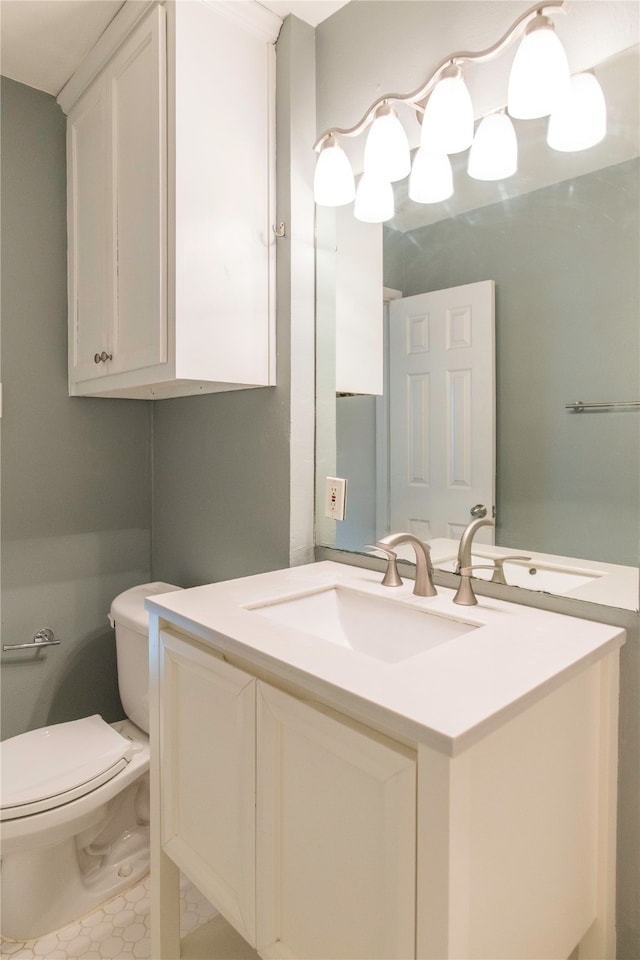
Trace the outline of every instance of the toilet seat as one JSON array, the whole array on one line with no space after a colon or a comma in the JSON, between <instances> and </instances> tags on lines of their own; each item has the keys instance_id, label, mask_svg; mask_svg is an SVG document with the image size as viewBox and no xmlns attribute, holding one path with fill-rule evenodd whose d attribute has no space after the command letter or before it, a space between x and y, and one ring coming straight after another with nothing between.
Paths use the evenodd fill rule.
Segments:
<instances>
[{"instance_id":1,"label":"toilet seat","mask_svg":"<svg viewBox=\"0 0 640 960\"><path fill-rule=\"evenodd\" d=\"M133 754L131 742L117 732L98 715L27 732L0 743L2 774L0 819L9 820L52 809L85 795L111 779L127 766Z\"/></svg>"}]
</instances>

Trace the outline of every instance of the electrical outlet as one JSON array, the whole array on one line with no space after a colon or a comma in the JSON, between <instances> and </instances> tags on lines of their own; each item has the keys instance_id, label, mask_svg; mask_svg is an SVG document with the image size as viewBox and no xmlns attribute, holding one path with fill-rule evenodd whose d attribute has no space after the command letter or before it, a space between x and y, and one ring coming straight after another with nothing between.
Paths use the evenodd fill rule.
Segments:
<instances>
[{"instance_id":1,"label":"electrical outlet","mask_svg":"<svg viewBox=\"0 0 640 960\"><path fill-rule=\"evenodd\" d=\"M343 521L345 518L346 511L347 479L341 478L327 477L325 489L325 516L332 519Z\"/></svg>"}]
</instances>

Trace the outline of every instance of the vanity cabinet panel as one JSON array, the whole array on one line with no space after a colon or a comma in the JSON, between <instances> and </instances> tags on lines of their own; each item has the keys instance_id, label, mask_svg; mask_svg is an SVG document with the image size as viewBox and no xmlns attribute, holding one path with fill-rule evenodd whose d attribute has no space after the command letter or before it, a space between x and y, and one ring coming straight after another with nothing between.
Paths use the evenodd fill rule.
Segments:
<instances>
[{"instance_id":1,"label":"vanity cabinet panel","mask_svg":"<svg viewBox=\"0 0 640 960\"><path fill-rule=\"evenodd\" d=\"M258 791L257 828L258 950L264 958L346 958L367 960L414 957L415 945L415 866L416 768L415 753L333 717L261 682L258 686Z\"/></svg>"},{"instance_id":2,"label":"vanity cabinet panel","mask_svg":"<svg viewBox=\"0 0 640 960\"><path fill-rule=\"evenodd\" d=\"M162 808L161 833L163 849L249 943L255 945L255 693L256 681L249 675L172 633L162 632L161 637L161 682L160 715Z\"/></svg>"},{"instance_id":3,"label":"vanity cabinet panel","mask_svg":"<svg viewBox=\"0 0 640 960\"><path fill-rule=\"evenodd\" d=\"M83 66L83 75L95 77L78 100L73 78L58 99L68 114L69 291L69 394L155 399L275 384L275 133L275 40L282 21L252 0L157 3L130 29L136 6L130 0L108 28L110 59L104 60L104 43L96 53L96 70L91 70L91 54Z\"/></svg>"},{"instance_id":4,"label":"vanity cabinet panel","mask_svg":"<svg viewBox=\"0 0 640 960\"><path fill-rule=\"evenodd\" d=\"M616 725L609 701L616 703L617 671L613 663L604 660L585 669L457 757L450 758L426 746L419 746L418 807L418 956L428 958L450 957L537 960L543 957L569 957L580 942L580 957L614 957L612 879L615 844L615 814L608 799L615 788L615 765L610 760Z\"/></svg>"}]
</instances>

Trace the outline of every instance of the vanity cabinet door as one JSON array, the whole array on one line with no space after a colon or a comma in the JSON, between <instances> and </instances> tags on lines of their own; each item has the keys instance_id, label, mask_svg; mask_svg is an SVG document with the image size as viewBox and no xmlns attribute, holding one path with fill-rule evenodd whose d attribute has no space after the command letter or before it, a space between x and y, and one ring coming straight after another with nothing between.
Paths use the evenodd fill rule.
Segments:
<instances>
[{"instance_id":1,"label":"vanity cabinet door","mask_svg":"<svg viewBox=\"0 0 640 960\"><path fill-rule=\"evenodd\" d=\"M255 943L255 679L225 662L214 654L168 632L161 632L161 662L160 735L162 812L161 832L163 849L248 942Z\"/></svg>"},{"instance_id":2,"label":"vanity cabinet door","mask_svg":"<svg viewBox=\"0 0 640 960\"><path fill-rule=\"evenodd\" d=\"M259 953L265 958L368 960L415 957L415 885L416 761L413 752L303 703L259 681L258 686L257 928Z\"/></svg>"}]
</instances>

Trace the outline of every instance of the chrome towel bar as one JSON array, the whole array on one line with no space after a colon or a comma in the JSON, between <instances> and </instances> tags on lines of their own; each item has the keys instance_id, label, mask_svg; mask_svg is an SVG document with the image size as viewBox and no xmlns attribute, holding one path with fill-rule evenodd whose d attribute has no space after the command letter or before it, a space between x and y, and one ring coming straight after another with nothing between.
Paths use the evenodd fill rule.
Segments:
<instances>
[{"instance_id":1,"label":"chrome towel bar","mask_svg":"<svg viewBox=\"0 0 640 960\"><path fill-rule=\"evenodd\" d=\"M9 645L3 644L2 651L23 650L40 651L42 648L54 645L59 645L62 641L54 638L54 634L52 630L48 628L43 628L36 633L31 641L26 643Z\"/></svg>"},{"instance_id":2,"label":"chrome towel bar","mask_svg":"<svg viewBox=\"0 0 640 960\"><path fill-rule=\"evenodd\" d=\"M579 413L589 409L616 409L640 407L640 401L615 402L595 403L579 401L575 401L574 403L565 405L565 409L575 413Z\"/></svg>"}]
</instances>

